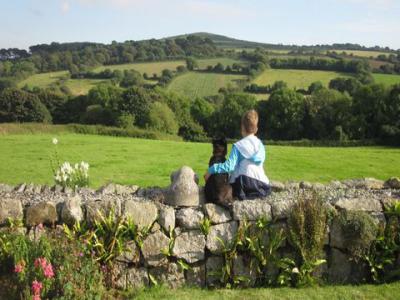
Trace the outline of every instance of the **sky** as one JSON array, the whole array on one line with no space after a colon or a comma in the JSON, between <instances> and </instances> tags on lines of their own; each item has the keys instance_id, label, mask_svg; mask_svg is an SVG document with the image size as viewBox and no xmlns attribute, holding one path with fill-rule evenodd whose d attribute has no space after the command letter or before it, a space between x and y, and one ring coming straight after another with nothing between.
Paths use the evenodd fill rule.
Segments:
<instances>
[{"instance_id":1,"label":"sky","mask_svg":"<svg viewBox=\"0 0 400 300\"><path fill-rule=\"evenodd\" d=\"M119 42L163 37L196 32L207 32L225 35L235 38L268 43L299 44L303 45L341 43L347 42L370 46L386 46L400 50L400 0L394 0L256 0L0 0L0 48L14 47L27 49L29 46L43 43L84 41L108 43L114 40Z\"/></svg>"}]
</instances>

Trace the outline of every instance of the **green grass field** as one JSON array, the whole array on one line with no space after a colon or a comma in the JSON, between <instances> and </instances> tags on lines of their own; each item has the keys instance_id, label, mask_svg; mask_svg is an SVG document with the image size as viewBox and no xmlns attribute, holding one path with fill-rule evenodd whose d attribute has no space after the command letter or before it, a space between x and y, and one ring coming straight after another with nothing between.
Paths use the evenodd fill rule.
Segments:
<instances>
[{"instance_id":1,"label":"green grass field","mask_svg":"<svg viewBox=\"0 0 400 300\"><path fill-rule=\"evenodd\" d=\"M18 84L19 87L23 87L26 85L30 87L45 87L57 82L58 81L69 76L67 71L59 71L57 72L53 72L36 74L31 76L20 82Z\"/></svg>"},{"instance_id":2,"label":"green grass field","mask_svg":"<svg viewBox=\"0 0 400 300\"><path fill-rule=\"evenodd\" d=\"M297 299L306 300L322 300L329 299L352 300L356 299L365 300L379 300L384 299L391 300L399 299L400 289L400 282L395 283L378 285L342 286L330 286L306 288L299 289L291 288L277 288L273 289L263 288L241 289L231 289L211 290L192 288L170 289L163 287L156 287L127 295L126 299L149 300L155 299L192 300L226 300L230 299L239 300L245 299L260 300L293 300Z\"/></svg>"},{"instance_id":3,"label":"green grass field","mask_svg":"<svg viewBox=\"0 0 400 300\"><path fill-rule=\"evenodd\" d=\"M373 77L376 83L382 83L388 85L400 84L400 75L388 74L373 74Z\"/></svg>"},{"instance_id":4,"label":"green grass field","mask_svg":"<svg viewBox=\"0 0 400 300\"><path fill-rule=\"evenodd\" d=\"M0 182L15 184L23 182L31 182L43 184L52 184L52 175L49 159L55 149L50 140L56 135L59 139L58 150L62 161L78 162L82 160L90 163L91 186L97 187L110 181L123 184L136 184L142 186L150 186L154 185L165 186L169 184L169 174L183 165L191 166L200 175L204 174L212 150L210 144L135 139L129 138L87 135L67 134L61 133L57 135L45 134L34 134L0 135ZM313 182L327 182L334 179L373 177L384 179L394 176L400 176L400 149L379 147L335 148L313 147L267 146L267 160L264 166L267 174L271 180L305 180Z\"/></svg>"},{"instance_id":5,"label":"green grass field","mask_svg":"<svg viewBox=\"0 0 400 300\"><path fill-rule=\"evenodd\" d=\"M239 75L221 74L209 73L191 72L187 73L179 76L172 80L172 82L168 85L167 90L183 94L192 98L199 97L203 97L218 94L219 89L223 87L227 87L229 84L236 85L236 80L245 79L245 76Z\"/></svg>"},{"instance_id":6,"label":"green grass field","mask_svg":"<svg viewBox=\"0 0 400 300\"><path fill-rule=\"evenodd\" d=\"M252 81L259 85L271 85L275 82L281 80L285 81L289 87L304 88L308 88L311 83L317 81L321 81L324 85L328 85L330 80L339 77L349 77L349 75L347 74L337 72L327 71L301 70L285 69L268 69Z\"/></svg>"}]
</instances>

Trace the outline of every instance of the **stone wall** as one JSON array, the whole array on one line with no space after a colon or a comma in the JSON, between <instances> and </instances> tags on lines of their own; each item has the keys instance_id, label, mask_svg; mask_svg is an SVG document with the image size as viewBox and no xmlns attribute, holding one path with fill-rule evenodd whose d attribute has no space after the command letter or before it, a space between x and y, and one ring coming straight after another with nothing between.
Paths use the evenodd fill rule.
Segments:
<instances>
[{"instance_id":1,"label":"stone wall","mask_svg":"<svg viewBox=\"0 0 400 300\"><path fill-rule=\"evenodd\" d=\"M189 169L171 175L172 185L167 188L140 188L136 186L123 186L115 184L109 184L97 190L85 188L74 191L68 188L42 186L30 184L22 184L14 187L0 183L0 226L5 227L8 218L23 219L24 225L23 232L29 235L35 235L35 225L46 224L46 230L52 230L63 223L70 224L85 220L91 224L98 216L98 210L106 214L112 210L115 214L131 217L140 228L147 226L151 228L150 233L144 241L141 249L133 242L128 245L129 251L123 253L116 259L118 268L118 286L122 288L148 285L151 279L165 283L172 287L177 287L184 284L204 286L215 284L215 279L211 274L222 267L223 261L221 244L217 237L228 243L235 235L241 222L245 219L250 222L262 217L266 218L285 229L289 210L296 201L300 190L306 192L317 191L331 209L338 211L362 211L371 215L377 224L385 224L384 208L393 201L400 199L400 180L395 178L385 182L373 179L334 181L326 185L304 182L272 183L273 192L268 198L244 201L235 201L230 209L204 202L202 188L198 187L195 178L187 180L180 178L180 173L193 178ZM324 255L328 263L319 271L330 282L355 282L363 276L363 268L351 261L343 239L345 234L332 220L325 241ZM234 261L233 272L237 275L253 276L245 257L238 256ZM175 230L175 238L172 257L167 257L160 252L168 247L170 241L169 234L171 228ZM200 229L200 223L206 216L211 222L210 232L206 237ZM280 251L282 255L294 252L290 243L285 241ZM178 263L180 259L190 265L190 270L182 270Z\"/></svg>"}]
</instances>

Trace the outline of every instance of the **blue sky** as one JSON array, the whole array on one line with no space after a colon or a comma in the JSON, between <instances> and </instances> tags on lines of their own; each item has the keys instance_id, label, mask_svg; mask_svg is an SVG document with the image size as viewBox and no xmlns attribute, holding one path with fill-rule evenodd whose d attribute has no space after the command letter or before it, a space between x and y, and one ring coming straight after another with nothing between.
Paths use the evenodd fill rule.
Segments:
<instances>
[{"instance_id":1,"label":"blue sky","mask_svg":"<svg viewBox=\"0 0 400 300\"><path fill-rule=\"evenodd\" d=\"M400 49L400 0L282 0L276 1L262 0L108 0L3 0L0 7L0 48L16 47L25 48L38 43L88 41L109 43L113 40L120 41L163 37L185 33L205 31L253 41L290 44L311 44L351 42L368 46L379 45Z\"/></svg>"}]
</instances>

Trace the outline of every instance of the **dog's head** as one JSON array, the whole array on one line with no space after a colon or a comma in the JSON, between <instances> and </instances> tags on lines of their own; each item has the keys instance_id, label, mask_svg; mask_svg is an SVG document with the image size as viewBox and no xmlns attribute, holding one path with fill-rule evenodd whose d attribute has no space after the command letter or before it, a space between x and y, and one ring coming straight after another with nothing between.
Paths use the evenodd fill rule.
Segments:
<instances>
[{"instance_id":1,"label":"dog's head","mask_svg":"<svg viewBox=\"0 0 400 300\"><path fill-rule=\"evenodd\" d=\"M214 138L212 142L213 148L213 156L220 157L225 157L227 154L227 143L225 138Z\"/></svg>"}]
</instances>

